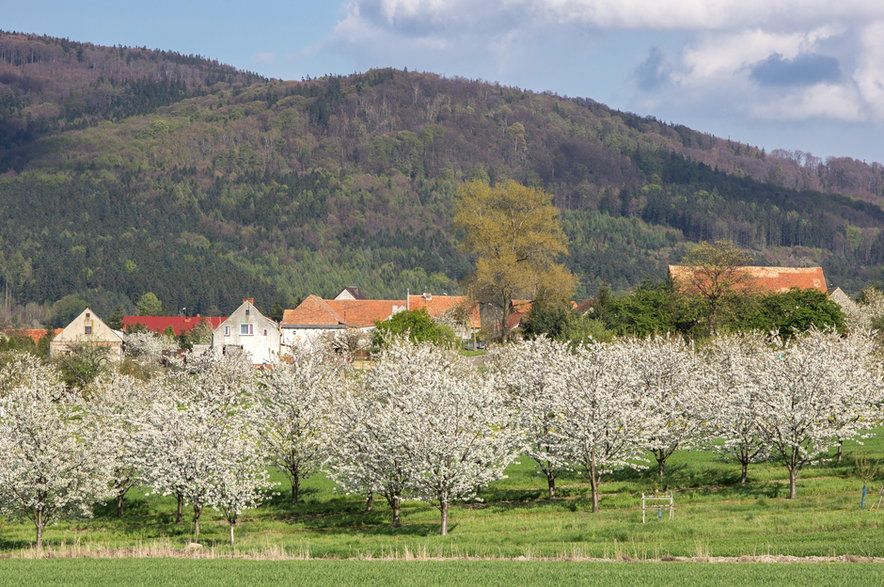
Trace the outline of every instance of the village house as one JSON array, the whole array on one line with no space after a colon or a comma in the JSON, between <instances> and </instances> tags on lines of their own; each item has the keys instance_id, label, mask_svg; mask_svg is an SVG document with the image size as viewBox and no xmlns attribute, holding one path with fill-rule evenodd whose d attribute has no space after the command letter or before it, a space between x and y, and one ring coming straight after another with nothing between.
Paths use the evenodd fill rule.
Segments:
<instances>
[{"instance_id":1,"label":"village house","mask_svg":"<svg viewBox=\"0 0 884 587\"><path fill-rule=\"evenodd\" d=\"M727 278L735 291L750 293L784 293L793 288L804 289L813 289L824 293L828 291L822 267L796 268L792 267L740 266L734 268ZM690 266L668 265L668 271L669 275L679 289L687 293L695 291L698 285L709 279L703 272L703 268Z\"/></svg>"},{"instance_id":2,"label":"village house","mask_svg":"<svg viewBox=\"0 0 884 587\"><path fill-rule=\"evenodd\" d=\"M0 329L0 339L7 338L13 338L17 337L22 338L30 338L35 344L39 344L40 340L49 334L53 337L62 331L62 328L52 329L34 329L14 328Z\"/></svg>"},{"instance_id":3,"label":"village house","mask_svg":"<svg viewBox=\"0 0 884 587\"><path fill-rule=\"evenodd\" d=\"M316 348L323 342L347 332L357 335L361 333L363 342L367 345L376 323L383 321L404 310L424 310L434 319L451 327L460 338L466 340L479 331L481 324L479 308L476 304L470 305L467 296L435 296L430 293L407 295L405 299L385 300L366 299L357 287L346 287L332 299L323 299L315 295L308 296L297 308L286 310L281 323L283 347L287 349L306 348Z\"/></svg>"},{"instance_id":4,"label":"village house","mask_svg":"<svg viewBox=\"0 0 884 587\"><path fill-rule=\"evenodd\" d=\"M377 322L385 320L406 307L406 300L370 300L352 297L351 288L347 288L333 300L325 300L315 295L309 295L297 308L285 310L281 325L283 347L287 349L308 349L317 348L325 338L349 329L359 330L367 337ZM348 293L341 297L344 292Z\"/></svg>"},{"instance_id":5,"label":"village house","mask_svg":"<svg viewBox=\"0 0 884 587\"><path fill-rule=\"evenodd\" d=\"M451 296L447 295L435 296L429 292L418 295L409 295L407 299L406 310L417 310L424 309L434 319L445 324L453 329L456 335L463 340L469 339L481 329L481 318L479 304L471 304L466 296Z\"/></svg>"},{"instance_id":6,"label":"village house","mask_svg":"<svg viewBox=\"0 0 884 587\"><path fill-rule=\"evenodd\" d=\"M86 308L82 313L56 335L50 343L50 356L54 358L68 354L85 345L106 349L108 359L114 361L121 361L123 357L123 347L125 335L121 332L113 330L98 317L90 308Z\"/></svg>"},{"instance_id":7,"label":"village house","mask_svg":"<svg viewBox=\"0 0 884 587\"><path fill-rule=\"evenodd\" d=\"M244 354L255 365L279 363L281 339L279 325L274 321L264 316L255 306L253 298L245 298L239 307L213 331L212 351L217 357L232 355Z\"/></svg>"},{"instance_id":8,"label":"village house","mask_svg":"<svg viewBox=\"0 0 884 587\"><path fill-rule=\"evenodd\" d=\"M228 317L202 316L198 315L193 317L175 316L124 316L121 322L124 330L129 330L141 326L154 333L163 334L169 329L177 336L188 333L199 324L205 324L214 330L225 321Z\"/></svg>"}]
</instances>

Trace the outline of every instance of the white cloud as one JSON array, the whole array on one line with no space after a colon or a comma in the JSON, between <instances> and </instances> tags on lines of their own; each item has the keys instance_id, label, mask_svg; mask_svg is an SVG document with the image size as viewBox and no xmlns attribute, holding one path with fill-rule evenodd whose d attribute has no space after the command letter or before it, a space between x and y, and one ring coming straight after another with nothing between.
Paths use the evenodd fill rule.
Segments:
<instances>
[{"instance_id":1,"label":"white cloud","mask_svg":"<svg viewBox=\"0 0 884 587\"><path fill-rule=\"evenodd\" d=\"M612 69L619 68L621 82L642 90L632 102L614 106L649 105L672 112L695 109L726 116L745 116L758 119L826 119L842 121L884 121L884 3L865 0L626 0L349 0L344 16L326 45L351 56L362 66L394 65L500 81L525 80L533 55L546 55L555 42L575 50L569 61L578 70L562 71L560 76L596 76L600 62L609 62ZM785 63L827 63L843 76L800 88L766 88L750 75L759 63L772 58ZM641 84L640 71L654 49L665 70L657 71L657 84ZM594 39L630 38L617 46L623 54L595 55ZM655 36L644 48L636 48L635 41L643 35ZM671 45L657 50L661 36ZM593 64L580 71L580 61Z\"/></svg>"},{"instance_id":2,"label":"white cloud","mask_svg":"<svg viewBox=\"0 0 884 587\"><path fill-rule=\"evenodd\" d=\"M405 26L424 30L456 24L485 26L489 24L485 19L494 15L517 15L520 22L575 24L606 29L707 30L754 28L785 29L828 22L861 21L884 17L884 3L866 0L724 0L350 0L348 12L383 21L388 27ZM511 19L503 18L500 24L505 25Z\"/></svg>"},{"instance_id":3,"label":"white cloud","mask_svg":"<svg viewBox=\"0 0 884 587\"><path fill-rule=\"evenodd\" d=\"M864 118L860 104L859 97L854 89L848 86L829 84L818 84L807 88L792 91L785 96L768 103L757 103L750 108L751 114L758 118L774 120L789 120L796 121L816 118L836 120L846 122L861 122Z\"/></svg>"},{"instance_id":4,"label":"white cloud","mask_svg":"<svg viewBox=\"0 0 884 587\"><path fill-rule=\"evenodd\" d=\"M862 49L861 56L854 77L865 104L871 115L879 120L884 120L884 21L879 21L870 24L862 30L859 38Z\"/></svg>"},{"instance_id":5,"label":"white cloud","mask_svg":"<svg viewBox=\"0 0 884 587\"><path fill-rule=\"evenodd\" d=\"M787 59L793 59L801 53L812 50L817 42L829 38L840 31L830 26L826 26L806 32L776 33L758 29L726 34L704 35L699 41L686 49L683 56L684 73L680 80L689 83L698 83L717 76L737 74L751 64L762 60L776 53Z\"/></svg>"}]
</instances>

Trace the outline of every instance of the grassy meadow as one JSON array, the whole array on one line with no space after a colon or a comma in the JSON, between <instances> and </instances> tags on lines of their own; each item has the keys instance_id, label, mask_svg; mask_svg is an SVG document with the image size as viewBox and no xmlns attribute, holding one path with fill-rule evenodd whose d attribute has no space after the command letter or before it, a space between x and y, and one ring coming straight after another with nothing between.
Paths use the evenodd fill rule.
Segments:
<instances>
[{"instance_id":1,"label":"grassy meadow","mask_svg":"<svg viewBox=\"0 0 884 587\"><path fill-rule=\"evenodd\" d=\"M482 502L453 506L449 536L439 536L439 511L422 502L405 503L402 528L391 528L387 504L378 497L372 512L366 512L362 498L335 493L333 483L318 473L302 484L302 503L290 505L285 477L277 473L277 494L261 508L246 513L237 528L237 546L227 546L227 525L214 511L203 512L200 556L250 556L260 558L347 558L370 559L481 558L664 560L670 557L819 556L884 557L884 509L870 509L878 500L881 477L872 484L865 510L859 510L862 482L856 475L855 454L884 460L884 438L876 436L861 446L848 442L843 463L829 462L805 469L799 479L798 498L789 501L786 470L772 462L752 465L748 484L738 485L739 468L709 451L676 451L662 480L650 469L642 472L624 471L608 476L602 487L602 511L592 515L589 487L577 472L561 477L556 500L546 499L545 480L526 457L508 469L508 475L481 493ZM94 519L60 523L46 529L47 556L135 555L173 556L193 551L185 548L192 539L187 509L184 523L174 524L175 499L150 495L136 488L126 496L124 516L117 518L113 502L97 507ZM34 533L31 523L0 518L0 557L30 556ZM673 521L649 511L648 523L641 524L640 495L656 489L675 492L676 510Z\"/></svg>"},{"instance_id":2,"label":"grassy meadow","mask_svg":"<svg viewBox=\"0 0 884 587\"><path fill-rule=\"evenodd\" d=\"M622 564L599 562L582 563L498 561L425 561L419 564L402 561L284 561L161 559L47 560L5 560L0 566L0 584L19 584L26 575L29 585L150 585L278 584L283 585L383 585L387 586L442 585L516 585L585 584L666 586L675 584L730 585L758 584L836 586L873 584L881 579L880 564L870 563L841 564L823 563L776 564L698 563L671 562Z\"/></svg>"}]
</instances>

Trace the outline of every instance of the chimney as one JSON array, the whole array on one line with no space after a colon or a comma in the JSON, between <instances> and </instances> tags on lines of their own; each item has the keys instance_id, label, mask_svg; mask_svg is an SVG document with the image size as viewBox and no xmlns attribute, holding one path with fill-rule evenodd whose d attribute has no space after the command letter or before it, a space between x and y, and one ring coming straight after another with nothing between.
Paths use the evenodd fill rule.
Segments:
<instances>
[{"instance_id":1,"label":"chimney","mask_svg":"<svg viewBox=\"0 0 884 587\"><path fill-rule=\"evenodd\" d=\"M243 303L244 303L248 302L249 304L254 305L254 298L243 298Z\"/></svg>"},{"instance_id":2,"label":"chimney","mask_svg":"<svg viewBox=\"0 0 884 587\"><path fill-rule=\"evenodd\" d=\"M424 292L423 294L423 298L428 301L432 299L432 294L428 292Z\"/></svg>"}]
</instances>

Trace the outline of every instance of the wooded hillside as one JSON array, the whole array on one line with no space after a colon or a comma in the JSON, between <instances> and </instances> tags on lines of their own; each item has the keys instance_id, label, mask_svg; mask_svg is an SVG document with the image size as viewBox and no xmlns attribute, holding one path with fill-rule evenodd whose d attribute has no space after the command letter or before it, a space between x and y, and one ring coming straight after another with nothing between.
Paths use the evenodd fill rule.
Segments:
<instances>
[{"instance_id":1,"label":"wooded hillside","mask_svg":"<svg viewBox=\"0 0 884 587\"><path fill-rule=\"evenodd\" d=\"M402 297L406 289L453 293L470 265L450 229L452 195L465 179L514 180L553 192L571 243L570 267L580 276L579 296L589 295L603 280L618 289L665 276L665 264L679 260L690 241L728 239L754 252L760 264L822 264L830 281L850 291L884 278L884 168L847 159L820 161L805 153L770 153L655 120L618 112L589 99L570 99L477 81L386 69L356 75L290 82L263 79L199 57L143 49L109 48L50 38L1 33L0 50L0 257L12 259L2 273L18 301L51 302L76 291L123 307L152 290L172 309L186 306L189 312L229 311L246 294L260 306L290 305L310 293L328 296L344 285L358 285L372 297Z\"/></svg>"}]
</instances>

